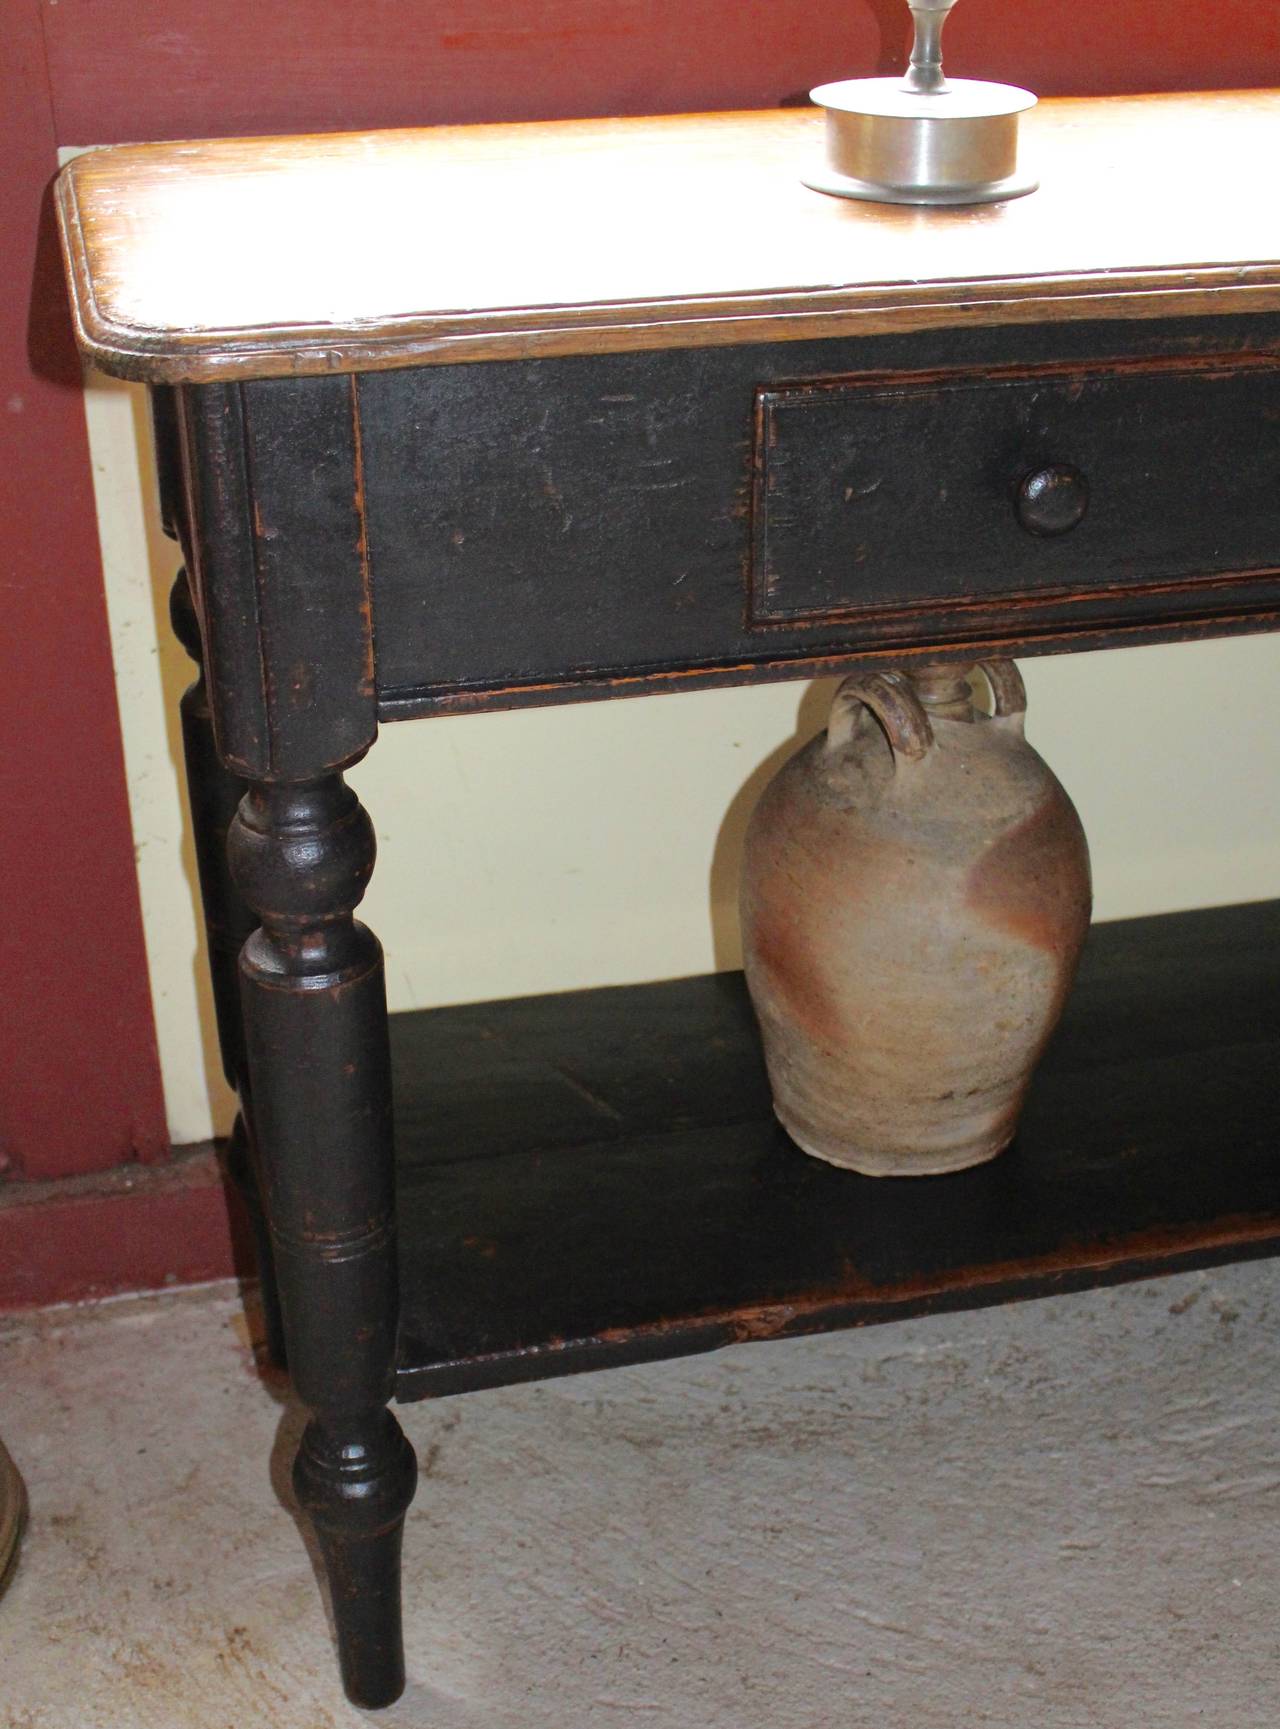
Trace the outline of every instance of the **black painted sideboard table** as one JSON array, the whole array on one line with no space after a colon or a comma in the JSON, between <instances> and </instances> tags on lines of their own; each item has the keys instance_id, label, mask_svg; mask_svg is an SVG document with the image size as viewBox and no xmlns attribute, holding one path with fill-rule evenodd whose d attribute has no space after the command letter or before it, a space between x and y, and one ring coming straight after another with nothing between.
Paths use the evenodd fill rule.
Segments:
<instances>
[{"instance_id":1,"label":"black painted sideboard table","mask_svg":"<svg viewBox=\"0 0 1280 1729\"><path fill-rule=\"evenodd\" d=\"M1011 204L945 212L843 203L804 189L800 174L820 153L820 115L795 112L129 146L82 155L61 176L59 206L80 343L96 365L152 386L164 520L185 555L174 618L202 673L183 703L190 786L224 1060L243 1104L231 1154L269 1221L258 1244L277 1345L311 1414L294 1476L325 1553L348 1693L370 1706L402 1688L398 1547L416 1466L388 1402L1149 1274L1278 1249L1276 908L1268 905L1102 927L1014 1148L992 1166L923 1184L877 1183L805 1159L774 1126L740 979L706 978L387 1019L379 942L353 915L374 867L374 830L343 778L386 720L824 673L864 658L1052 652L1276 628L1280 595L1280 202L1251 192L1241 170L1280 150L1280 93L1043 103L1025 129L1043 189Z\"/></svg>"}]
</instances>

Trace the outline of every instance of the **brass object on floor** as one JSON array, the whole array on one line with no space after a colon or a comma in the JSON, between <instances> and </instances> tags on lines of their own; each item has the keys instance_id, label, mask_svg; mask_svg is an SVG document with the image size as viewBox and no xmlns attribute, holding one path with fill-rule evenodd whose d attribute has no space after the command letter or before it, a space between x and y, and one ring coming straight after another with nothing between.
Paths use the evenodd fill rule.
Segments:
<instances>
[{"instance_id":1,"label":"brass object on floor","mask_svg":"<svg viewBox=\"0 0 1280 1729\"><path fill-rule=\"evenodd\" d=\"M1 1440L0 1442L0 1593L4 1590L12 1576L27 1515L27 1497L23 1479Z\"/></svg>"}]
</instances>

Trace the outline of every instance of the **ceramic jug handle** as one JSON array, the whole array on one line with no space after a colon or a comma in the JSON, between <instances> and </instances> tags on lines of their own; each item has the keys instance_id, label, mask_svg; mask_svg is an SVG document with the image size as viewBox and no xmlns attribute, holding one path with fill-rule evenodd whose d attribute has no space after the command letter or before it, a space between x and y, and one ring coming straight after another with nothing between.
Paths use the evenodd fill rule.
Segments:
<instances>
[{"instance_id":1,"label":"ceramic jug handle","mask_svg":"<svg viewBox=\"0 0 1280 1729\"><path fill-rule=\"evenodd\" d=\"M919 760L926 754L933 741L932 729L927 715L909 680L897 670L856 673L843 681L836 692L828 720L827 751L838 751L850 742L859 709L864 706L873 713L883 729L894 752L895 762Z\"/></svg>"},{"instance_id":2,"label":"ceramic jug handle","mask_svg":"<svg viewBox=\"0 0 1280 1729\"><path fill-rule=\"evenodd\" d=\"M1027 701L1025 687L1020 671L1014 661L1001 658L981 661L979 667L990 687L993 701L993 720L1008 722L1008 729L1021 736L1024 730Z\"/></svg>"}]
</instances>

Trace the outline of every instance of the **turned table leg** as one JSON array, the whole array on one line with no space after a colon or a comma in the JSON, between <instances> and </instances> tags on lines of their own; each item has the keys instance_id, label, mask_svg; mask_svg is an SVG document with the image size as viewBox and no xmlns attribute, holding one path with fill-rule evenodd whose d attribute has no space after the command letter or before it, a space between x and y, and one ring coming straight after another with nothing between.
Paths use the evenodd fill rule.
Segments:
<instances>
[{"instance_id":1,"label":"turned table leg","mask_svg":"<svg viewBox=\"0 0 1280 1729\"><path fill-rule=\"evenodd\" d=\"M264 1216L252 1134L238 974L239 952L258 922L232 883L227 857L227 836L245 785L223 766L216 749L204 670L201 636L186 570L180 568L171 591L170 611L174 632L197 666L198 676L182 697L181 714L188 792L221 1057L226 1079L239 1094L240 1104L226 1160L249 1219L260 1286L267 1346L272 1361L283 1368L286 1358L272 1248Z\"/></svg>"},{"instance_id":2,"label":"turned table leg","mask_svg":"<svg viewBox=\"0 0 1280 1729\"><path fill-rule=\"evenodd\" d=\"M370 877L376 845L370 820L338 772L298 783L250 783L231 828L229 854L236 884L263 924L244 944L240 972L250 1082L293 1384L311 1414L293 1471L297 1493L317 1532L331 1589L344 1683L352 1700L367 1707L390 1703L404 1688L399 1575L402 1524L416 1484L415 1455L386 1405L392 1391L398 1298L395 1250L390 1071L382 958L377 938L352 916Z\"/></svg>"}]
</instances>

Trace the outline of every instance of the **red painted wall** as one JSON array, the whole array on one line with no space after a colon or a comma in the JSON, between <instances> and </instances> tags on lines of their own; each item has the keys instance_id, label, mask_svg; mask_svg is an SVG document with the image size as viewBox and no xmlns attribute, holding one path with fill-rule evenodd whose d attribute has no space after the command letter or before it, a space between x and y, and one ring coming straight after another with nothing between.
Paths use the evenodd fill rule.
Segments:
<instances>
[{"instance_id":1,"label":"red painted wall","mask_svg":"<svg viewBox=\"0 0 1280 1729\"><path fill-rule=\"evenodd\" d=\"M660 0L360 0L217 0L43 0L58 139L64 143L294 130L772 105L798 96L819 81L904 65L909 18L902 0ZM1018 81L1046 95L1261 85L1280 81L1280 8L1270 0L967 0L947 26L948 64L958 73Z\"/></svg>"},{"instance_id":2,"label":"red painted wall","mask_svg":"<svg viewBox=\"0 0 1280 1729\"><path fill-rule=\"evenodd\" d=\"M46 190L57 165L39 14L31 0L5 0L0 64L0 418L0 885L0 1145L10 1177L51 1178L163 1153L165 1130L126 797L77 359L71 344Z\"/></svg>"},{"instance_id":3,"label":"red painted wall","mask_svg":"<svg viewBox=\"0 0 1280 1729\"><path fill-rule=\"evenodd\" d=\"M162 1113L76 364L70 348L45 203L57 146L148 138L767 105L800 99L814 82L903 66L909 26L903 0L848 0L824 9L802 0L367 0L0 0L0 423L5 433L0 474L0 1163L31 1179L94 1171L164 1149ZM1019 81L1046 95L1280 84L1280 5L1262 0L969 0L948 26L948 63L956 73ZM0 1304L230 1270L229 1238L209 1159L169 1171L46 1194L0 1216ZM43 1230L38 1253L22 1251Z\"/></svg>"},{"instance_id":4,"label":"red painted wall","mask_svg":"<svg viewBox=\"0 0 1280 1729\"><path fill-rule=\"evenodd\" d=\"M247 1274L252 1264L248 1224L223 1188L213 1148L187 1148L163 1165L122 1167L91 1179L82 1177L51 1183L12 1184L0 1206L0 1310L40 1305L226 1276L236 1269Z\"/></svg>"}]
</instances>

